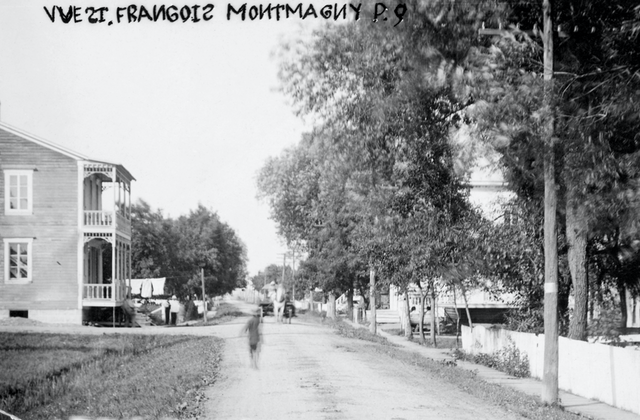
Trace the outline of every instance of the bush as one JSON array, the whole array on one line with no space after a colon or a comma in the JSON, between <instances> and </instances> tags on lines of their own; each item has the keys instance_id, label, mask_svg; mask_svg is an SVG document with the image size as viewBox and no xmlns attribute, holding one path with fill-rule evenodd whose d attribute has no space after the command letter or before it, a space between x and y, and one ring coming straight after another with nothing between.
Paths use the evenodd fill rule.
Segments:
<instances>
[{"instance_id":1,"label":"bush","mask_svg":"<svg viewBox=\"0 0 640 420\"><path fill-rule=\"evenodd\" d=\"M498 351L491 354L481 353L474 355L470 355L459 349L452 350L452 355L454 358L468 361L495 369L516 377L530 377L530 372L528 356L520 351L512 341L509 345Z\"/></svg>"},{"instance_id":2,"label":"bush","mask_svg":"<svg viewBox=\"0 0 640 420\"><path fill-rule=\"evenodd\" d=\"M518 308L510 310L507 314L505 328L512 331L540 334L544 332L544 309L542 308Z\"/></svg>"},{"instance_id":3,"label":"bush","mask_svg":"<svg viewBox=\"0 0 640 420\"><path fill-rule=\"evenodd\" d=\"M604 304L599 315L588 328L588 332L589 336L594 337L607 344L624 347L626 343L620 339L621 332L619 328L621 324L622 315L620 310L616 305L610 304Z\"/></svg>"},{"instance_id":4,"label":"bush","mask_svg":"<svg viewBox=\"0 0 640 420\"><path fill-rule=\"evenodd\" d=\"M498 370L502 371L513 376L520 377L529 377L530 373L528 356L520 351L512 341L510 344L497 352Z\"/></svg>"}]
</instances>

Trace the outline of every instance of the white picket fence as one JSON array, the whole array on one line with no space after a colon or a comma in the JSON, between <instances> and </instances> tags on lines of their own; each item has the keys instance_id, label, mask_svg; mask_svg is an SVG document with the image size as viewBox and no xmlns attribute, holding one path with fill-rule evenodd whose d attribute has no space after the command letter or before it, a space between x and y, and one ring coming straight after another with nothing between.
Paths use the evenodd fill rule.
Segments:
<instances>
[{"instance_id":1,"label":"white picket fence","mask_svg":"<svg viewBox=\"0 0 640 420\"><path fill-rule=\"evenodd\" d=\"M572 340L560 336L559 341L559 370L558 374L559 388L576 395L596 400L640 415L640 351L635 347L624 348L595 343ZM498 328L488 328L478 324L472 329L462 325L462 342L465 352L473 354L483 353L491 354L513 343L516 347L528 357L532 377L541 379L543 372L544 350L544 335L515 332Z\"/></svg>"}]
</instances>

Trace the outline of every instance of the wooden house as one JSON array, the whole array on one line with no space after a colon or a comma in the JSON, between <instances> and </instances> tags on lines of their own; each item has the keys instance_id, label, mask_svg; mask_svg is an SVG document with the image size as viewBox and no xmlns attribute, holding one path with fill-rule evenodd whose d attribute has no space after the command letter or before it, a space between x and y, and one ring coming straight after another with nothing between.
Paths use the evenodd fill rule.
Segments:
<instances>
[{"instance_id":1,"label":"wooden house","mask_svg":"<svg viewBox=\"0 0 640 420\"><path fill-rule=\"evenodd\" d=\"M121 308L127 295L131 269L131 182L135 179L122 165L89 158L0 122L0 248L0 318L19 316L44 322L80 324L90 319L96 308L105 308L115 316L117 308Z\"/></svg>"}]
</instances>

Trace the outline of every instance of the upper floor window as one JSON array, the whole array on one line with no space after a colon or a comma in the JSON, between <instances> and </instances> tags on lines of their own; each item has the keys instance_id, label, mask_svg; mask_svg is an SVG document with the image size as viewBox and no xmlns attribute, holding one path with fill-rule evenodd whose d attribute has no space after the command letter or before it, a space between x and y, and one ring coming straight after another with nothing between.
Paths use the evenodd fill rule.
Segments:
<instances>
[{"instance_id":1,"label":"upper floor window","mask_svg":"<svg viewBox=\"0 0 640 420\"><path fill-rule=\"evenodd\" d=\"M5 259L5 283L26 283L32 281L32 238L4 238Z\"/></svg>"},{"instance_id":2,"label":"upper floor window","mask_svg":"<svg viewBox=\"0 0 640 420\"><path fill-rule=\"evenodd\" d=\"M5 182L5 214L25 215L32 214L33 207L33 189L32 184L33 174L33 170L4 170Z\"/></svg>"}]
</instances>

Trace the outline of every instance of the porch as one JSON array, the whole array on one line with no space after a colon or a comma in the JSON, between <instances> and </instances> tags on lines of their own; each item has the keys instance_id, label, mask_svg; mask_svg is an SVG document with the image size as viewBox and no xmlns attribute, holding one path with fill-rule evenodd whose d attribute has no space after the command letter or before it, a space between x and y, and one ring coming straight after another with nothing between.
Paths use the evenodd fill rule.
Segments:
<instances>
[{"instance_id":1,"label":"porch","mask_svg":"<svg viewBox=\"0 0 640 420\"><path fill-rule=\"evenodd\" d=\"M87 308L120 308L130 294L131 262L131 181L135 178L121 165L95 161L84 161L82 165L82 176L79 183L82 192L82 208L78 219L84 244L82 251L82 293L82 307Z\"/></svg>"},{"instance_id":2,"label":"porch","mask_svg":"<svg viewBox=\"0 0 640 420\"><path fill-rule=\"evenodd\" d=\"M121 306L127 297L127 284L123 281L117 281L112 284L83 284L83 307L117 307Z\"/></svg>"}]
</instances>

